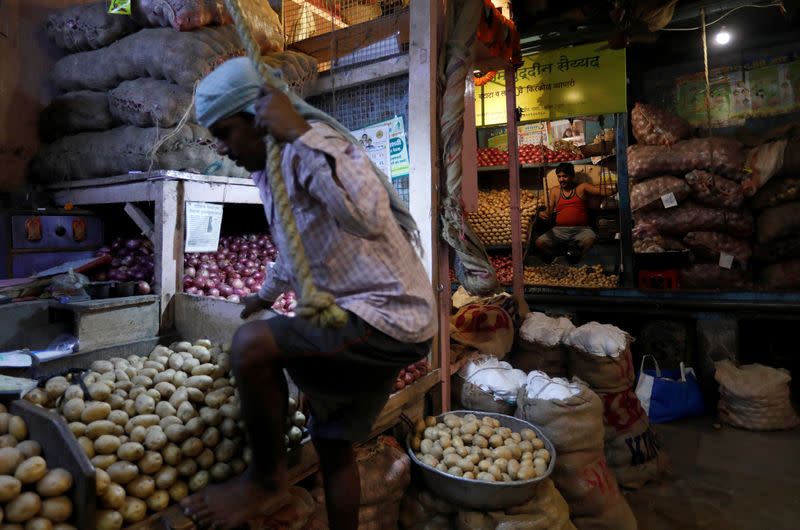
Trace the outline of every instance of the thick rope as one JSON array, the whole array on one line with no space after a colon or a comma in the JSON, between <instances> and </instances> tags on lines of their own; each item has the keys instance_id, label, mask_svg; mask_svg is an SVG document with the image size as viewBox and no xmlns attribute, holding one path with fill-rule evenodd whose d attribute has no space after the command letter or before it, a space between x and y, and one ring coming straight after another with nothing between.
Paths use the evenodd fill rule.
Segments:
<instances>
[{"instance_id":1,"label":"thick rope","mask_svg":"<svg viewBox=\"0 0 800 530\"><path fill-rule=\"evenodd\" d=\"M267 170L274 203L288 243L296 277L300 285L300 297L295 311L297 315L310 321L318 327L331 328L341 328L346 325L348 318L347 313L336 305L334 295L318 290L314 284L310 266L303 243L300 236L282 173L281 166L282 155L280 146L270 134L265 139L267 154ZM267 86L279 88L286 87L281 83L276 83L270 70L261 59L260 49L251 31L245 14L237 0L225 0L226 6L235 24L237 31L249 57L257 68Z\"/></svg>"}]
</instances>

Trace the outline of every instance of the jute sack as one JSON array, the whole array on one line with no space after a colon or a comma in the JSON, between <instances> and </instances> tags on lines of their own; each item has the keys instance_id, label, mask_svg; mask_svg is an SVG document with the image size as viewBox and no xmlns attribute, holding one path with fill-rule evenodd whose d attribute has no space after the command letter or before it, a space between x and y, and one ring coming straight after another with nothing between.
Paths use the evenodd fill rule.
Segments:
<instances>
[{"instance_id":1,"label":"jute sack","mask_svg":"<svg viewBox=\"0 0 800 530\"><path fill-rule=\"evenodd\" d=\"M456 530L574 530L575 527L569 518L569 508L565 500L555 487L553 481L548 478L537 483L532 489L532 499L525 504L502 511L484 512L461 510L458 514L455 526Z\"/></svg>"},{"instance_id":2,"label":"jute sack","mask_svg":"<svg viewBox=\"0 0 800 530\"><path fill-rule=\"evenodd\" d=\"M738 367L728 360L715 363L715 379L720 385L721 398L718 407L722 421L735 426L755 430L772 430L793 428L800 424L800 420L791 405L789 384L792 378L788 371L755 364Z\"/></svg>"},{"instance_id":3,"label":"jute sack","mask_svg":"<svg viewBox=\"0 0 800 530\"><path fill-rule=\"evenodd\" d=\"M458 508L438 498L426 490L412 487L406 493L401 502L400 517L400 527L406 530L448 530L452 528L450 521L452 515L456 514Z\"/></svg>"},{"instance_id":4,"label":"jute sack","mask_svg":"<svg viewBox=\"0 0 800 530\"><path fill-rule=\"evenodd\" d=\"M569 505L572 521L578 529L594 529L623 530L636 529L636 521L627 503L619 491L616 481L606 465L604 450L603 406L600 398L579 379L574 378L569 386L571 395L563 399L548 399L543 397L550 394L553 388L545 386L538 395L530 396L526 387L519 392L516 416L538 426L555 447L557 455L554 471L551 478ZM561 382L554 381L552 385L566 386Z\"/></svg>"},{"instance_id":5,"label":"jute sack","mask_svg":"<svg viewBox=\"0 0 800 530\"><path fill-rule=\"evenodd\" d=\"M512 415L514 411L514 405L503 400L497 398L490 393L483 390L478 386L466 381L461 375L457 374L452 379L452 396L455 402L460 405L463 409L468 410Z\"/></svg>"},{"instance_id":6,"label":"jute sack","mask_svg":"<svg viewBox=\"0 0 800 530\"><path fill-rule=\"evenodd\" d=\"M597 392L618 392L631 388L635 379L635 375L630 348L632 337L614 326L591 322L577 328L567 335L564 341L570 351L570 365L573 374L588 384L591 389Z\"/></svg>"},{"instance_id":7,"label":"jute sack","mask_svg":"<svg viewBox=\"0 0 800 530\"><path fill-rule=\"evenodd\" d=\"M605 454L608 465L612 470L619 484L625 488L637 489L649 482L657 479L666 472L669 464L668 458L655 433L651 430L647 416L633 388L622 392L602 394L604 412L603 416L605 435Z\"/></svg>"},{"instance_id":8,"label":"jute sack","mask_svg":"<svg viewBox=\"0 0 800 530\"><path fill-rule=\"evenodd\" d=\"M526 317L519 329L517 343L510 360L511 365L528 373L532 371L541 371L553 377L564 377L568 375L567 352L562 342L565 335L574 329L574 325L566 318L552 318L542 313L530 312Z\"/></svg>"},{"instance_id":9,"label":"jute sack","mask_svg":"<svg viewBox=\"0 0 800 530\"><path fill-rule=\"evenodd\" d=\"M108 95L104 92L88 91L74 91L55 97L48 106L44 108L39 117L39 137L46 142L51 142L65 136L88 131L101 131L111 129L117 123L109 107Z\"/></svg>"},{"instance_id":10,"label":"jute sack","mask_svg":"<svg viewBox=\"0 0 800 530\"><path fill-rule=\"evenodd\" d=\"M411 480L411 460L393 437L382 436L375 442L359 448L356 452L356 461L359 468L359 474L361 490L361 498L360 502L362 506L378 504L386 502L399 502Z\"/></svg>"}]
</instances>

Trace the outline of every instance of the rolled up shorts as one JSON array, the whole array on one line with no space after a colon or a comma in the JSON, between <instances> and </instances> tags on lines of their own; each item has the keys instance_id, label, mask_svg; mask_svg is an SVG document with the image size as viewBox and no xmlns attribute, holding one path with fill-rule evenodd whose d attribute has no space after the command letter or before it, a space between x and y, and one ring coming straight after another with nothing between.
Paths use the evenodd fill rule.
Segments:
<instances>
[{"instance_id":1,"label":"rolled up shorts","mask_svg":"<svg viewBox=\"0 0 800 530\"><path fill-rule=\"evenodd\" d=\"M538 240L547 244L547 246L554 247L562 246L572 243L582 246L590 245L595 241L597 237L595 232L589 227L585 226L556 226L539 237Z\"/></svg>"},{"instance_id":2,"label":"rolled up shorts","mask_svg":"<svg viewBox=\"0 0 800 530\"><path fill-rule=\"evenodd\" d=\"M357 442L365 440L393 390L400 369L427 356L430 350L431 340L418 343L403 343L376 329L355 314L348 312L348 321L345 327L337 330L317 328L304 319L276 316L266 320L278 345L286 355L286 369L294 382L310 402L311 414L309 429L313 437Z\"/></svg>"}]
</instances>

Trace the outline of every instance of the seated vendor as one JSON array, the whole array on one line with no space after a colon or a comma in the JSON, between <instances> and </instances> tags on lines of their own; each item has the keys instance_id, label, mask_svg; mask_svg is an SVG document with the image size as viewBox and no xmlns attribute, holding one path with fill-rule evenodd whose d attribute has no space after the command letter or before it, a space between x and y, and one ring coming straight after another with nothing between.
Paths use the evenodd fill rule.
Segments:
<instances>
[{"instance_id":1,"label":"seated vendor","mask_svg":"<svg viewBox=\"0 0 800 530\"><path fill-rule=\"evenodd\" d=\"M555 169L559 185L550 189L547 207L539 215L542 219L554 221L551 229L536 239L536 246L549 258L568 253L576 252L580 255L592 246L596 239L597 235L589 226L589 214L587 202L588 195L603 196L609 196L616 193L616 185L607 190L590 183L577 183L574 164L562 163Z\"/></svg>"}]
</instances>

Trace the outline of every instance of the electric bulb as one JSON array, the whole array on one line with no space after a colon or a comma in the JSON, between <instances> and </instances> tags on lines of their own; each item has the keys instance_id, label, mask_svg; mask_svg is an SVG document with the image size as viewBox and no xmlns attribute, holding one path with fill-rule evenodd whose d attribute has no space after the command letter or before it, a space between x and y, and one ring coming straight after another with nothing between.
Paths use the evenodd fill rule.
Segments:
<instances>
[{"instance_id":1,"label":"electric bulb","mask_svg":"<svg viewBox=\"0 0 800 530\"><path fill-rule=\"evenodd\" d=\"M715 36L715 40L716 44L723 46L729 43L731 39L731 34L726 30L722 28Z\"/></svg>"}]
</instances>

